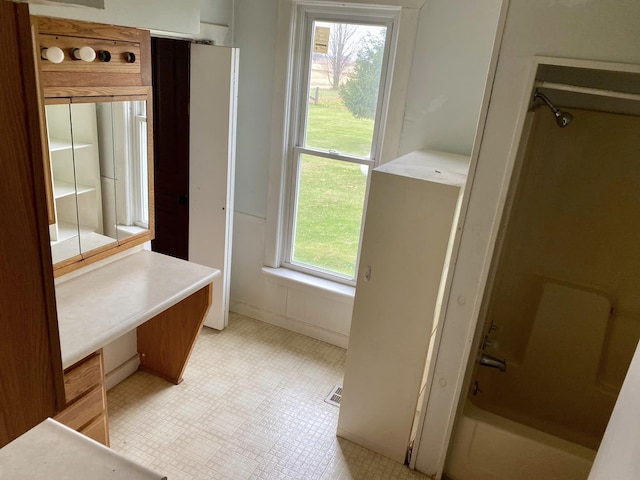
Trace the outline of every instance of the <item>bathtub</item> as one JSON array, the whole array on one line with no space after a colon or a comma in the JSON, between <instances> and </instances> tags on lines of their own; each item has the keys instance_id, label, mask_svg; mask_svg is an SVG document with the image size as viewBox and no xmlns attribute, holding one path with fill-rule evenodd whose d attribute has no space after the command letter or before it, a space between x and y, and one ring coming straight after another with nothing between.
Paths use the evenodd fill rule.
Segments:
<instances>
[{"instance_id":1,"label":"bathtub","mask_svg":"<svg viewBox=\"0 0 640 480\"><path fill-rule=\"evenodd\" d=\"M596 451L540 431L481 409L467 401L463 413L458 420L453 442L451 445L445 469L446 477L453 480L581 480L587 479Z\"/></svg>"}]
</instances>

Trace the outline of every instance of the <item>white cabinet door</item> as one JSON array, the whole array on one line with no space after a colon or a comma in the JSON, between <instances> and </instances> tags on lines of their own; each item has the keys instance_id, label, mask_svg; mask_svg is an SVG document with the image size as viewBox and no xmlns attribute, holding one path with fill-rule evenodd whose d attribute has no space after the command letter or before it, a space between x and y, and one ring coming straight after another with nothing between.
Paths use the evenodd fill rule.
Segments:
<instances>
[{"instance_id":1,"label":"white cabinet door","mask_svg":"<svg viewBox=\"0 0 640 480\"><path fill-rule=\"evenodd\" d=\"M429 340L432 333L435 308L453 223L462 185L465 181L468 157L430 152L414 152L373 171L367 207L351 329L337 434L399 462L404 462L427 358ZM459 170L448 168L452 157Z\"/></svg>"},{"instance_id":2,"label":"white cabinet door","mask_svg":"<svg viewBox=\"0 0 640 480\"><path fill-rule=\"evenodd\" d=\"M220 269L222 274L213 283L213 301L204 325L221 330L228 324L230 263L232 239L237 91L238 49L197 44L192 44L191 49L190 136L189 211L189 260L204 265Z\"/></svg>"}]
</instances>

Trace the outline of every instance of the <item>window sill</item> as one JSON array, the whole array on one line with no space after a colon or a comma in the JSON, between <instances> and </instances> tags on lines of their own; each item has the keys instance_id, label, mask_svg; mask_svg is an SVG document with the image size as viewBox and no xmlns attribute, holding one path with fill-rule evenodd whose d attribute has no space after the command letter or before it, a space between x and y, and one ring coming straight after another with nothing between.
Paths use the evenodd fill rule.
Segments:
<instances>
[{"instance_id":1,"label":"window sill","mask_svg":"<svg viewBox=\"0 0 640 480\"><path fill-rule=\"evenodd\" d=\"M310 275L285 268L279 268L263 267L262 272L274 283L287 287L308 290L328 296L342 299L352 301L355 295L355 287L346 285L329 280L320 278Z\"/></svg>"}]
</instances>

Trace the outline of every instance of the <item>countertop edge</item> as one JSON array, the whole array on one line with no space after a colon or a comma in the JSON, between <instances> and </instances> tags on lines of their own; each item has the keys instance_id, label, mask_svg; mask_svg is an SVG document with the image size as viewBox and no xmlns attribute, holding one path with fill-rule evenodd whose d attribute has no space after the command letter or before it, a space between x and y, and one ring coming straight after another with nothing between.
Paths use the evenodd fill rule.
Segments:
<instances>
[{"instance_id":1,"label":"countertop edge","mask_svg":"<svg viewBox=\"0 0 640 480\"><path fill-rule=\"evenodd\" d=\"M64 369L68 368L99 349L128 332L136 328L160 313L170 308L199 290L210 284L221 274L219 270L208 267L206 267L210 272L204 273L201 278L171 295L151 308L143 312L130 317L98 335L88 339L77 348L70 348L67 346L62 352L62 364ZM189 262L200 267L204 267L194 262ZM154 255L161 255L154 252L148 252ZM59 322L64 321L59 318Z\"/></svg>"}]
</instances>

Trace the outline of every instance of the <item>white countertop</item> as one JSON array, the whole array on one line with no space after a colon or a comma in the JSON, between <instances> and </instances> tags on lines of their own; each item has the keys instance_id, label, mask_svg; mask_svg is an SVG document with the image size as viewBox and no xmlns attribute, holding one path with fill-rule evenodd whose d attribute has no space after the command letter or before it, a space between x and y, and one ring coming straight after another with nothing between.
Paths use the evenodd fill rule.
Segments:
<instances>
[{"instance_id":1,"label":"white countertop","mask_svg":"<svg viewBox=\"0 0 640 480\"><path fill-rule=\"evenodd\" d=\"M56 285L56 298L63 368L67 368L114 340L209 284L220 274L218 270L153 252L143 250L63 282Z\"/></svg>"},{"instance_id":2,"label":"white countertop","mask_svg":"<svg viewBox=\"0 0 640 480\"><path fill-rule=\"evenodd\" d=\"M45 479L68 480L167 480L165 477L127 459L121 455L51 419L47 419L7 445L0 450L0 480L40 480Z\"/></svg>"}]
</instances>

